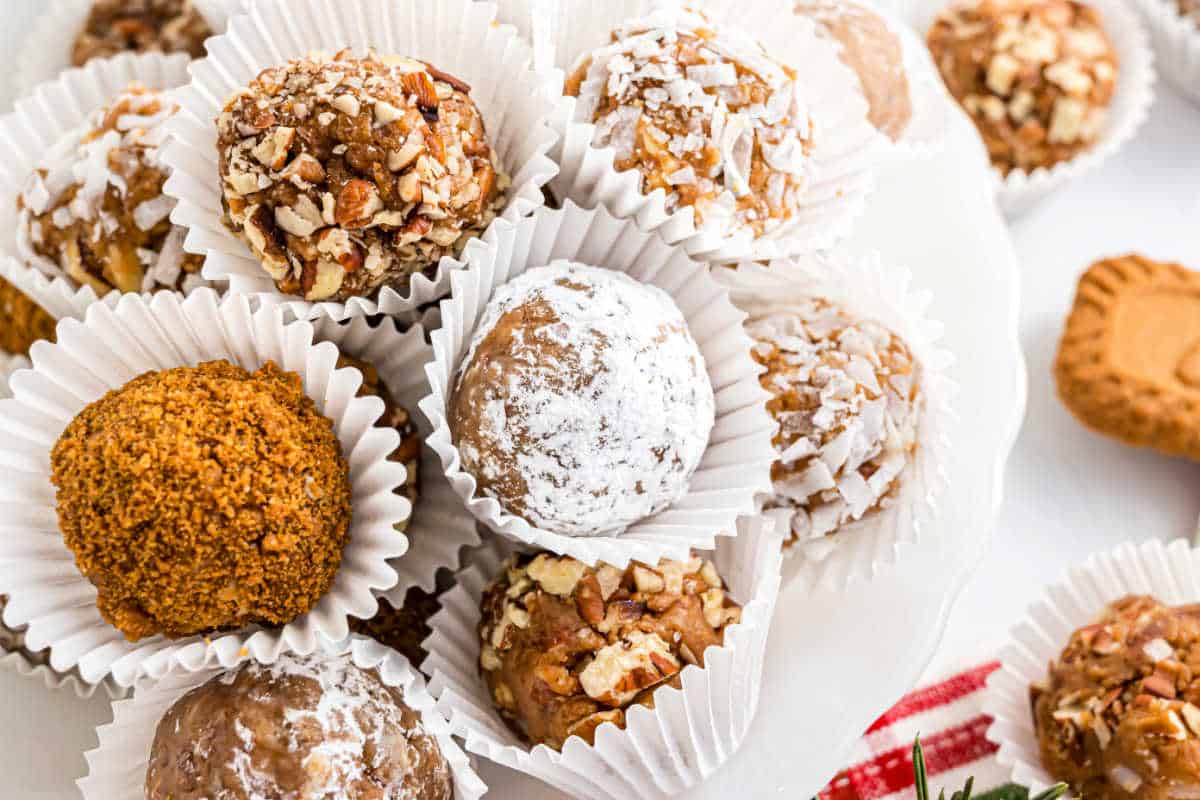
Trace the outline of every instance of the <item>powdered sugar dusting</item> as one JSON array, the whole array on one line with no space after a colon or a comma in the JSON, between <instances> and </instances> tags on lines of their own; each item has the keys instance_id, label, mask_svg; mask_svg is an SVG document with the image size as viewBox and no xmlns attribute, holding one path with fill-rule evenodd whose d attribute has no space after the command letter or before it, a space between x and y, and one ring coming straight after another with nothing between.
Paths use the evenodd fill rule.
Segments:
<instances>
[{"instance_id":1,"label":"powdered sugar dusting","mask_svg":"<svg viewBox=\"0 0 1200 800\"><path fill-rule=\"evenodd\" d=\"M924 400L919 391L919 366L902 340L876 321L857 319L821 299L805 299L789 310L749 321L746 328L757 341L753 356L768 368L760 382L774 396L767 406L780 426L774 441L780 458L771 470L775 495L766 507L790 509L792 541L820 538L886 505L916 449L918 421Z\"/></svg>"},{"instance_id":2,"label":"powdered sugar dusting","mask_svg":"<svg viewBox=\"0 0 1200 800\"><path fill-rule=\"evenodd\" d=\"M570 535L613 533L666 507L687 492L688 482L706 449L714 418L714 396L702 356L681 313L665 292L613 271L559 261L551 266L533 269L498 288L483 313L459 371L454 402L468 404L473 429L453 431L466 470L475 475L482 491L500 500L506 509L543 529ZM478 363L476 353L507 314L523 308L525 323L514 327L512 343L502 358L492 358L485 345ZM508 496L496 488L512 470L519 476L519 496Z\"/></svg>"},{"instance_id":3,"label":"powdered sugar dusting","mask_svg":"<svg viewBox=\"0 0 1200 800\"><path fill-rule=\"evenodd\" d=\"M577 121L596 124L595 145L615 148L617 168L641 170L643 192L664 190L668 212L691 206L698 228L721 236L784 237L798 225L797 213L803 192L812 177L813 122L791 71L768 56L759 43L735 27L715 26L698 11L664 7L643 18L630 20L613 32L613 43L584 56L572 80L578 83Z\"/></svg>"}]
</instances>

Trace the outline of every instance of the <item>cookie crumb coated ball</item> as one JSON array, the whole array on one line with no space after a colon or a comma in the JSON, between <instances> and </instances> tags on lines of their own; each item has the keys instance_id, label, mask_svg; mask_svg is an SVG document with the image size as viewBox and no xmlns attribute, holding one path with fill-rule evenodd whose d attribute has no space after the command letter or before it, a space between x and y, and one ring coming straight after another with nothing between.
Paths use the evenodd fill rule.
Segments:
<instances>
[{"instance_id":1,"label":"cookie crumb coated ball","mask_svg":"<svg viewBox=\"0 0 1200 800\"><path fill-rule=\"evenodd\" d=\"M1058 659L1051 662L1046 683L1031 687L1033 715L1043 766L1056 780L1066 781L1079 796L1097 800L1178 800L1195 796L1200 782L1200 605L1169 607L1148 596L1128 596L1111 603L1094 622L1074 632Z\"/></svg>"},{"instance_id":2,"label":"cookie crumb coated ball","mask_svg":"<svg viewBox=\"0 0 1200 800\"><path fill-rule=\"evenodd\" d=\"M184 52L196 59L204 55L204 42L213 32L190 0L94 0L89 15L72 48L71 59L73 66L81 66L93 58L114 56L124 52Z\"/></svg>"},{"instance_id":3,"label":"cookie crumb coated ball","mask_svg":"<svg viewBox=\"0 0 1200 800\"><path fill-rule=\"evenodd\" d=\"M585 56L568 82L568 93L578 96L575 120L596 124L593 146L615 148L615 168L640 172L642 193L665 192L668 212L691 208L697 228L724 237L784 238L795 227L804 190L812 177L813 124L791 69L768 56L758 42L735 28L716 26L698 11L660 10L648 17L629 21L612 33L612 43Z\"/></svg>"},{"instance_id":4,"label":"cookie crumb coated ball","mask_svg":"<svg viewBox=\"0 0 1200 800\"><path fill-rule=\"evenodd\" d=\"M332 585L348 536L351 494L348 468L332 424L303 392L300 378L269 363L253 373L220 360L199 365L146 373L87 406L67 425L51 452L51 462L60 528L82 574L97 587L100 614L132 641L159 633L175 637L256 623L281 626L310 610Z\"/></svg>"},{"instance_id":5,"label":"cookie crumb coated ball","mask_svg":"<svg viewBox=\"0 0 1200 800\"><path fill-rule=\"evenodd\" d=\"M382 286L405 291L415 273L433 274L441 257L458 255L468 240L481 234L503 206L509 179L488 139L483 119L465 83L423 62L395 56L354 57L346 50L331 58L318 53L266 70L228 102L217 120L219 164L229 224L241 234L281 291L317 301L374 296Z\"/></svg>"},{"instance_id":6,"label":"cookie crumb coated ball","mask_svg":"<svg viewBox=\"0 0 1200 800\"><path fill-rule=\"evenodd\" d=\"M880 15L866 6L847 0L800 0L796 6L796 12L813 20L820 34L836 42L841 61L856 73L869 107L868 119L874 127L894 141L903 134L912 116L912 103L901 41Z\"/></svg>"},{"instance_id":7,"label":"cookie crumb coated ball","mask_svg":"<svg viewBox=\"0 0 1200 800\"><path fill-rule=\"evenodd\" d=\"M878 322L857 318L823 300L810 297L784 310L748 321L747 332L757 341L752 356L767 369L760 377L761 385L772 395L766 407L779 426L774 441L779 460L772 466L773 495L766 507L790 511L790 545L818 539L887 505L917 448L917 431L923 402L920 392L920 368L905 342Z\"/></svg>"},{"instance_id":8,"label":"cookie crumb coated ball","mask_svg":"<svg viewBox=\"0 0 1200 800\"><path fill-rule=\"evenodd\" d=\"M92 113L82 126L61 138L40 161L17 200L19 216L17 226L18 248L31 265L52 276L65 276L103 296L110 291L139 292L168 288L187 292L204 283L200 275L203 257L183 252L184 229L172 224L169 217L176 203L162 191L169 174L160 154L166 137L164 123L179 110L162 92L133 82L108 105Z\"/></svg>"},{"instance_id":9,"label":"cookie crumb coated ball","mask_svg":"<svg viewBox=\"0 0 1200 800\"><path fill-rule=\"evenodd\" d=\"M476 478L478 493L495 498L505 511L547 531L581 536L620 532L636 521L660 511L686 493L690 478L705 451L714 421L714 398L704 361L681 313L667 293L617 272L560 261L552 266L532 269L496 289L482 313L458 373L446 416L465 471Z\"/></svg>"},{"instance_id":10,"label":"cookie crumb coated ball","mask_svg":"<svg viewBox=\"0 0 1200 800\"><path fill-rule=\"evenodd\" d=\"M5 279L0 278L0 350L13 355L27 355L33 343L39 340L54 341L56 334L56 321L47 311Z\"/></svg>"},{"instance_id":11,"label":"cookie crumb coated ball","mask_svg":"<svg viewBox=\"0 0 1200 800\"><path fill-rule=\"evenodd\" d=\"M363 378L356 397L373 396L380 398L384 405L384 413L376 423L377 427L392 428L400 435L400 444L388 457L390 461L402 464L407 468L406 483L397 491L415 505L419 494L419 470L422 441L414 419L407 409L398 403L374 366L364 361L341 353L337 363L338 368L352 367L359 370ZM401 530L406 529L410 520L406 520L395 527Z\"/></svg>"},{"instance_id":12,"label":"cookie crumb coated ball","mask_svg":"<svg viewBox=\"0 0 1200 800\"><path fill-rule=\"evenodd\" d=\"M283 798L294 800L450 800L454 796L451 770L434 737L427 732L417 711L406 704L402 690L383 683L376 670L357 667L349 654L303 656L284 654L270 666L249 661L231 672L220 674L177 700L157 725L145 781L145 800L185 800Z\"/></svg>"},{"instance_id":13,"label":"cookie crumb coated ball","mask_svg":"<svg viewBox=\"0 0 1200 800\"><path fill-rule=\"evenodd\" d=\"M977 4L959 2L940 13L928 34L928 45L948 89L978 127L994 166L1005 175L1014 170L1029 172L1071 159L1094 144L1102 132L1115 91L1119 60L1097 10L1077 0L982 0Z\"/></svg>"},{"instance_id":14,"label":"cookie crumb coated ball","mask_svg":"<svg viewBox=\"0 0 1200 800\"><path fill-rule=\"evenodd\" d=\"M568 737L577 736L592 744L596 729L605 722L625 726L625 710L635 705L653 706L653 692L662 685L678 685L678 674L690 663L703 667L706 648L722 645L726 627L741 620L741 608L729 595L713 563L697 556L687 561L662 560L655 568L635 561L624 571L602 562L593 568L569 557L543 553L516 556L508 560L483 595L480 627L480 669L501 718L528 742L561 750Z\"/></svg>"}]
</instances>

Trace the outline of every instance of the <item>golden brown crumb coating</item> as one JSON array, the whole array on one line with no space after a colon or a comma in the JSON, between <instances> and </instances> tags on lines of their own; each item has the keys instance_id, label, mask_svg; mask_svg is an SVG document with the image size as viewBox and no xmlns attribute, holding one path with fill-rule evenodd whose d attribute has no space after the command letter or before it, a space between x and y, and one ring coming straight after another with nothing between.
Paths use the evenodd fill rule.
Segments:
<instances>
[{"instance_id":1,"label":"golden brown crumb coating","mask_svg":"<svg viewBox=\"0 0 1200 800\"><path fill-rule=\"evenodd\" d=\"M311 609L330 587L348 539L351 488L348 468L331 423L304 393L299 377L269 362L253 374L222 360L144 374L86 407L65 429L50 454L61 530L81 572L97 587L99 612L131 641L159 633L174 637L255 623L283 625Z\"/></svg>"},{"instance_id":2,"label":"golden brown crumb coating","mask_svg":"<svg viewBox=\"0 0 1200 800\"><path fill-rule=\"evenodd\" d=\"M42 339L54 342L56 321L48 312L5 279L0 278L0 348L10 354L27 355L32 344L36 341Z\"/></svg>"}]
</instances>

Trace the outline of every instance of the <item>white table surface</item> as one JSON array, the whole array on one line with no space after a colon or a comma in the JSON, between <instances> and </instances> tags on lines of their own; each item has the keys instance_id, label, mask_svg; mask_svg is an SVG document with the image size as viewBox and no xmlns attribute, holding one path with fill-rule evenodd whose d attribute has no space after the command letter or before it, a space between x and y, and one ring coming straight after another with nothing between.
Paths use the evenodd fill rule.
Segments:
<instances>
[{"instance_id":1,"label":"white table surface","mask_svg":"<svg viewBox=\"0 0 1200 800\"><path fill-rule=\"evenodd\" d=\"M1146 127L1126 150L1098 171L1078 181L1012 224L1012 234L1022 265L1021 335L1029 372L1028 414L1007 471L1006 497L996 532L972 581L960 597L928 677L990 656L1010 625L1046 584L1090 553L1130 540L1192 536L1200 510L1200 465L1130 449L1083 430L1057 401L1050 372L1059 334L1079 274L1096 258L1134 251L1200 268L1200 109L1189 106L1164 86ZM85 771L82 753L96 744L93 728L109 719L108 701L100 696L82 702L11 673L0 671L0 744L6 769L0 784L0 800L74 799L73 779ZM11 55L23 29L44 5L42 0L4 0L0 28L0 53ZM37 730L62 732L53 738L24 736L36 719ZM7 109L12 99L3 92L0 108Z\"/></svg>"}]
</instances>

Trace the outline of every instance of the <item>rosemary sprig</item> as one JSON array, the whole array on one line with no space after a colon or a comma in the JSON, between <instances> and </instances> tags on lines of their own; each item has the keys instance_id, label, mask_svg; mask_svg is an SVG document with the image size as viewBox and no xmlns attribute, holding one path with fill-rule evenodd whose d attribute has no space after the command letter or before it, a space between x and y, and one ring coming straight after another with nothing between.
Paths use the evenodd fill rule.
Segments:
<instances>
[{"instance_id":1,"label":"rosemary sprig","mask_svg":"<svg viewBox=\"0 0 1200 800\"><path fill-rule=\"evenodd\" d=\"M930 800L926 765L919 734L914 741L912 755L916 800ZM1039 793L1030 797L1029 800L1056 800L1064 795L1068 789L1067 783L1058 783ZM965 786L952 794L950 800L971 800L974 778L967 778ZM945 800L945 789L939 792L938 800Z\"/></svg>"}]
</instances>

